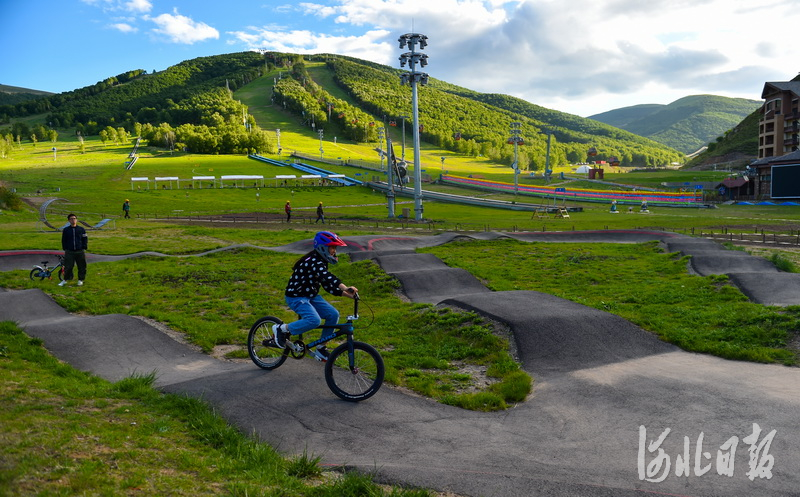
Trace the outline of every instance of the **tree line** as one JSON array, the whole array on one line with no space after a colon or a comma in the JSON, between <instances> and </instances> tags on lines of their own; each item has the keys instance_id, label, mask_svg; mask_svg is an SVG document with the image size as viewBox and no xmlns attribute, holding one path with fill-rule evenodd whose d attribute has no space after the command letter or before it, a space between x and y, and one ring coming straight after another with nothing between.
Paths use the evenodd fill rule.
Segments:
<instances>
[{"instance_id":1,"label":"tree line","mask_svg":"<svg viewBox=\"0 0 800 497\"><path fill-rule=\"evenodd\" d=\"M599 122L551 110L506 95L482 94L432 79L429 85L418 87L421 139L442 148L466 155L483 156L501 163L512 164L515 156L511 135L510 123L517 122L525 144L516 151L519 168L527 170L544 170L547 157L547 134L550 134L550 164L580 163L589 160L587 152L592 147L598 152L591 160L606 161L615 157L622 166L663 166L684 159L681 153L656 142ZM326 66L334 80L354 104L334 97L311 78L302 58L293 59L290 73L273 87L273 102L301 116L305 123L316 128L334 126L338 134L357 141L377 141L379 127L386 125L399 125L400 116L412 114L411 90L400 83L400 70L343 56L326 56Z\"/></svg>"},{"instance_id":2,"label":"tree line","mask_svg":"<svg viewBox=\"0 0 800 497\"><path fill-rule=\"evenodd\" d=\"M124 131L124 140L129 140L131 136L139 136L154 146L199 153L223 154L265 152L274 152L274 143L247 112L246 107L233 99L232 92L275 67L260 54L251 52L197 58L182 62L165 70L149 74L143 70L130 71L81 89L24 102L0 107L0 116L20 117L47 112L46 121L52 129L70 127L81 137L94 135L113 139L110 130L116 131L115 140L120 141ZM0 135L12 134L17 142L21 140L33 141L34 133L21 127L18 122L7 129L0 130Z\"/></svg>"}]
</instances>

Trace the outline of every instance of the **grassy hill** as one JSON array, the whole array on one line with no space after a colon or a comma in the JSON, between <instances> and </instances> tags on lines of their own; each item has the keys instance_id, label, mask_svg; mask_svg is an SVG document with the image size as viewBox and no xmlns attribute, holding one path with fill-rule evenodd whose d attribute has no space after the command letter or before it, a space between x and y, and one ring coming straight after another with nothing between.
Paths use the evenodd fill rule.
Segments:
<instances>
[{"instance_id":1,"label":"grassy hill","mask_svg":"<svg viewBox=\"0 0 800 497\"><path fill-rule=\"evenodd\" d=\"M551 110L505 95L479 93L431 78L430 84L419 89L421 139L430 144L455 153L477 157L486 157L500 164L509 165L513 162L514 147L508 144L511 122L519 122L524 145L519 150L519 163L522 169L544 170L547 144L546 129L552 132L550 156L552 166L586 161L588 148L596 147L599 152L595 160L604 160L617 155L622 165L659 166L682 160L682 154L657 142L587 119ZM410 89L399 84L399 70L346 57L328 55L325 62L305 63L302 68L295 65L293 73L299 84L283 78L276 86L276 96L284 107L304 116L328 132L331 126L349 138L361 141L374 141L383 121L400 124L400 115L411 115Z\"/></svg>"},{"instance_id":2,"label":"grassy hill","mask_svg":"<svg viewBox=\"0 0 800 497\"><path fill-rule=\"evenodd\" d=\"M723 164L727 167L738 169L742 168L753 159L757 157L758 149L758 124L761 117L760 109L757 109L747 116L744 120L709 143L707 148L690 160L686 165L691 168L703 168L718 164Z\"/></svg>"},{"instance_id":3,"label":"grassy hill","mask_svg":"<svg viewBox=\"0 0 800 497\"><path fill-rule=\"evenodd\" d=\"M0 84L0 106L7 105L13 105L46 96L53 94L48 92ZM2 115L0 115L0 122L3 121Z\"/></svg>"},{"instance_id":4,"label":"grassy hill","mask_svg":"<svg viewBox=\"0 0 800 497\"><path fill-rule=\"evenodd\" d=\"M140 134L141 126L159 127L166 122L172 128L147 135L172 147L177 143L191 151L200 151L198 135L205 141L201 147L222 153L243 147L212 148L207 144L209 137L204 126L211 128L210 134L220 133L223 125L232 126L241 121L242 109L223 91L240 89L263 77L267 80L265 91L286 111L295 117L311 134L322 127L326 135L377 146L378 130L403 115L411 116L410 88L400 85L398 69L352 58L332 55L304 56L271 52L263 55L249 52L191 59L154 74L136 70L113 77L88 87L19 104L0 107L0 114L19 119L41 114L42 122L52 122L58 128L79 128L84 136L95 135L106 126L123 127L135 136ZM505 166L513 163L514 149L508 142L511 122L519 122L525 144L519 151L519 163L523 170L543 170L545 163L547 137L541 132L552 129L550 166L587 161L586 151L591 147L599 149L595 161L617 156L623 166L661 166L684 159L680 152L656 142L591 120L543 108L522 100L498 94L482 94L433 79L430 84L420 89L420 123L423 127L422 140L431 146L456 154L484 158ZM279 128L280 122L259 121L264 129ZM178 136L168 141L170 130ZM277 147L265 145L268 153ZM183 125L194 126L188 131Z\"/></svg>"},{"instance_id":5,"label":"grassy hill","mask_svg":"<svg viewBox=\"0 0 800 497\"><path fill-rule=\"evenodd\" d=\"M695 152L727 131L736 126L747 116L761 106L761 101L737 98L731 98L709 95L695 95L682 98L667 105L640 105L618 109L595 115L591 118L652 139L688 154Z\"/></svg>"}]
</instances>

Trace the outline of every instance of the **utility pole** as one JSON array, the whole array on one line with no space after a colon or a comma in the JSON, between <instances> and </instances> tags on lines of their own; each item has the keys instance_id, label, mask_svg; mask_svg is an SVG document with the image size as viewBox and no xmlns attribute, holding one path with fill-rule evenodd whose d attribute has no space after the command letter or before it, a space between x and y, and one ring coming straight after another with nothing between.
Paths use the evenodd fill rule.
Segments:
<instances>
[{"instance_id":1,"label":"utility pole","mask_svg":"<svg viewBox=\"0 0 800 497\"><path fill-rule=\"evenodd\" d=\"M420 51L427 46L427 36L416 33L409 33L401 36L398 40L400 49L409 48L410 52L403 53L399 58L402 68L408 63L411 71L401 74L401 84L410 84L412 89L412 102L414 127L413 131L414 143L415 184L414 188L415 210L415 218L418 222L423 220L423 212L421 186L420 143L420 132L418 102L418 84L425 85L428 81L428 74L416 71L417 64L424 68L427 64L428 55L415 52L418 44Z\"/></svg>"},{"instance_id":2,"label":"utility pole","mask_svg":"<svg viewBox=\"0 0 800 497\"><path fill-rule=\"evenodd\" d=\"M514 160L512 167L514 170L514 187L515 195L518 195L518 178L519 174L518 151L518 146L524 143L524 141L520 135L521 131L520 127L522 123L518 122L512 122L510 125L510 131L512 136L509 138L508 143L514 145Z\"/></svg>"},{"instance_id":3,"label":"utility pole","mask_svg":"<svg viewBox=\"0 0 800 497\"><path fill-rule=\"evenodd\" d=\"M551 139L554 129L547 127L548 128L543 128L540 134L546 134L547 136L546 160L545 167L545 182L548 183L550 182L550 177L551 173L550 166L550 157Z\"/></svg>"},{"instance_id":4,"label":"utility pole","mask_svg":"<svg viewBox=\"0 0 800 497\"><path fill-rule=\"evenodd\" d=\"M402 122L402 142L401 157L402 161L405 161L405 149L406 145L405 124L405 120L409 118L409 116L403 115L402 116L398 116L401 118Z\"/></svg>"}]
</instances>

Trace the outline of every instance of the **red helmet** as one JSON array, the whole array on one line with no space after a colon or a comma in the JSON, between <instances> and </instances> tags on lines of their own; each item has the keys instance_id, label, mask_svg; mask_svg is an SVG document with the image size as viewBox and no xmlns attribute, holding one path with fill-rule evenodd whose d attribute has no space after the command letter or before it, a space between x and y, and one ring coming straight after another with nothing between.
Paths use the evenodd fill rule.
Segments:
<instances>
[{"instance_id":1,"label":"red helmet","mask_svg":"<svg viewBox=\"0 0 800 497\"><path fill-rule=\"evenodd\" d=\"M317 233L314 238L314 248L321 246L346 246L346 243L338 237L335 233L327 231L323 231Z\"/></svg>"},{"instance_id":2,"label":"red helmet","mask_svg":"<svg viewBox=\"0 0 800 497\"><path fill-rule=\"evenodd\" d=\"M334 233L326 231L316 233L314 240L314 249L323 259L329 263L336 264L338 261L338 257L330 253L327 247L334 246L346 246L346 244Z\"/></svg>"}]
</instances>

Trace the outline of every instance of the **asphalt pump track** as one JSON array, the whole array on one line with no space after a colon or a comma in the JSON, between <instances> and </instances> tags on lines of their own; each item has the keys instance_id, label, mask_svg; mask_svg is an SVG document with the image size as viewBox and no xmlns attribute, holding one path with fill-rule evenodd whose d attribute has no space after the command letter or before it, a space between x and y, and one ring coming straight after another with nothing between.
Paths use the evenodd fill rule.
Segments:
<instances>
[{"instance_id":1,"label":"asphalt pump track","mask_svg":"<svg viewBox=\"0 0 800 497\"><path fill-rule=\"evenodd\" d=\"M532 397L504 412L480 413L447 406L385 385L377 395L362 403L341 402L328 391L318 362L299 361L273 371L263 371L248 362L219 361L175 340L141 320L125 315L79 316L69 314L40 290L0 291L0 319L18 322L29 335L41 338L50 353L73 366L112 381L156 371L156 386L166 392L203 397L233 424L289 455L306 452L321 456L324 465L355 468L375 474L379 481L453 492L469 496L800 496L800 369L727 360L683 351L614 315L542 293L529 291L492 292L466 271L449 267L432 255L416 253L414 249L466 238L481 239L514 238L525 241L639 243L656 239L668 251L691 255L690 270L702 275L726 274L752 301L767 305L800 305L800 275L780 272L765 259L731 252L713 241L663 232L634 230L585 232L445 234L427 237L360 236L344 238L352 260L371 258L399 280L409 300L469 309L509 326L523 367L536 379ZM31 268L30 257L41 261L42 251L0 251L0 270ZM300 254L309 250L308 241L275 249ZM104 256L89 256L90 263Z\"/></svg>"}]
</instances>

